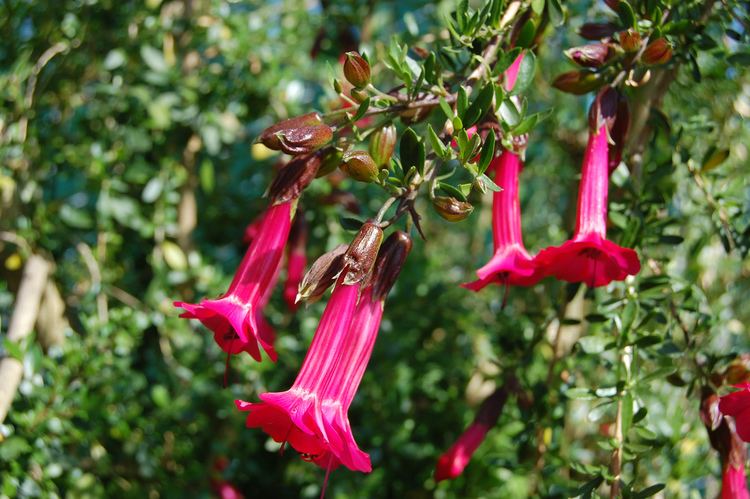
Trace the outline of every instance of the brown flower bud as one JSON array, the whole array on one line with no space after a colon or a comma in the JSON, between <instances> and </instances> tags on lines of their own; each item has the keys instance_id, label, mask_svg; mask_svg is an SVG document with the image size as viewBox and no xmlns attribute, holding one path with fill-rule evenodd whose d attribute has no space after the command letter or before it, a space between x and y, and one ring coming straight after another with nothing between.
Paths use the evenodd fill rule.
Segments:
<instances>
[{"instance_id":1,"label":"brown flower bud","mask_svg":"<svg viewBox=\"0 0 750 499\"><path fill-rule=\"evenodd\" d=\"M601 83L599 76L597 74L586 71L572 71L561 74L557 77L552 84L556 88L561 91L578 95L583 95L597 88Z\"/></svg>"},{"instance_id":2,"label":"brown flower bud","mask_svg":"<svg viewBox=\"0 0 750 499\"><path fill-rule=\"evenodd\" d=\"M617 26L612 23L584 23L579 30L579 35L584 38L590 40L599 40L611 37L617 30Z\"/></svg>"},{"instance_id":3,"label":"brown flower bud","mask_svg":"<svg viewBox=\"0 0 750 499\"><path fill-rule=\"evenodd\" d=\"M373 296L373 300L384 300L395 282L400 272L404 262L412 247L412 242L410 237L404 232L400 231L396 231L389 236L384 242L378 254L372 276Z\"/></svg>"},{"instance_id":4,"label":"brown flower bud","mask_svg":"<svg viewBox=\"0 0 750 499\"><path fill-rule=\"evenodd\" d=\"M280 150L291 155L296 155L308 153L317 150L332 140L334 131L324 123L318 113L313 112L300 116L281 121L269 127L262 132L258 140L271 150Z\"/></svg>"},{"instance_id":5,"label":"brown flower bud","mask_svg":"<svg viewBox=\"0 0 750 499\"><path fill-rule=\"evenodd\" d=\"M371 220L363 224L358 233L350 244L344 256L344 265L346 274L344 278L344 284L349 285L360 282L366 278L370 273L375 262L383 236L383 230Z\"/></svg>"},{"instance_id":6,"label":"brown flower bud","mask_svg":"<svg viewBox=\"0 0 750 499\"><path fill-rule=\"evenodd\" d=\"M279 169L269 189L269 196L273 204L279 204L297 198L301 193L314 179L322 162L322 155L319 152L295 157L288 163Z\"/></svg>"},{"instance_id":7,"label":"brown flower bud","mask_svg":"<svg viewBox=\"0 0 750 499\"><path fill-rule=\"evenodd\" d=\"M627 52L637 52L640 48L642 44L642 39L640 34L636 30L630 29L619 34L619 41L622 48Z\"/></svg>"},{"instance_id":8,"label":"brown flower bud","mask_svg":"<svg viewBox=\"0 0 750 499\"><path fill-rule=\"evenodd\" d=\"M442 196L436 196L433 200L433 206L439 215L446 220L453 222L464 220L472 213L474 208L470 203L462 201L452 197Z\"/></svg>"},{"instance_id":9,"label":"brown flower bud","mask_svg":"<svg viewBox=\"0 0 750 499\"><path fill-rule=\"evenodd\" d=\"M326 176L338 168L342 161L343 156L343 152L335 148L331 147L326 150L323 154L322 163L316 175L318 177Z\"/></svg>"},{"instance_id":10,"label":"brown flower bud","mask_svg":"<svg viewBox=\"0 0 750 499\"><path fill-rule=\"evenodd\" d=\"M344 255L347 249L347 244L342 244L319 257L312 265L301 281L296 298L295 302L304 301L310 303L317 301L334 282L344 267Z\"/></svg>"},{"instance_id":11,"label":"brown flower bud","mask_svg":"<svg viewBox=\"0 0 750 499\"><path fill-rule=\"evenodd\" d=\"M343 69L346 78L355 88L362 88L368 85L370 81L371 73L370 67L368 63L361 55L356 52L348 52L347 51Z\"/></svg>"},{"instance_id":12,"label":"brown flower bud","mask_svg":"<svg viewBox=\"0 0 750 499\"><path fill-rule=\"evenodd\" d=\"M642 55L642 61L649 65L657 65L666 63L672 58L672 49L667 40L663 38L659 38L648 45Z\"/></svg>"},{"instance_id":13,"label":"brown flower bud","mask_svg":"<svg viewBox=\"0 0 750 499\"><path fill-rule=\"evenodd\" d=\"M397 137L396 127L392 125L382 127L371 136L369 146L369 152L377 166L387 168L395 148Z\"/></svg>"},{"instance_id":14,"label":"brown flower bud","mask_svg":"<svg viewBox=\"0 0 750 499\"><path fill-rule=\"evenodd\" d=\"M565 55L575 63L583 67L599 67L606 63L611 54L610 48L607 44L601 43L596 43L572 48L565 51Z\"/></svg>"},{"instance_id":15,"label":"brown flower bud","mask_svg":"<svg viewBox=\"0 0 750 499\"><path fill-rule=\"evenodd\" d=\"M379 171L378 167L373 159L367 152L359 150L354 150L346 153L343 157L344 162L341 166L342 170L355 180L366 182L370 182L375 181L378 177Z\"/></svg>"}]
</instances>

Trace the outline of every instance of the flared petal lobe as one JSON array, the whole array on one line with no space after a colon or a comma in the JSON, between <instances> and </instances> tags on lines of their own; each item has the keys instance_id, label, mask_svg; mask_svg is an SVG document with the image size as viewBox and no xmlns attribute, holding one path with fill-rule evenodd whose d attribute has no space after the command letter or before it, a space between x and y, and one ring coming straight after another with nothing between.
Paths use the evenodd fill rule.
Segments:
<instances>
[{"instance_id":1,"label":"flared petal lobe","mask_svg":"<svg viewBox=\"0 0 750 499\"><path fill-rule=\"evenodd\" d=\"M259 316L276 282L291 224L291 220L296 202L294 200L271 206L263 217L254 240L245 255L226 294L219 299L205 299L197 304L189 304L182 302L175 302L175 306L185 309L181 317L197 319L214 332L214 337L221 348L229 353L247 352L256 360L261 360L258 344L262 347L274 361L276 356L273 346L273 336L272 331L263 318Z\"/></svg>"},{"instance_id":2,"label":"flared petal lobe","mask_svg":"<svg viewBox=\"0 0 750 499\"><path fill-rule=\"evenodd\" d=\"M721 499L750 499L750 493L748 492L746 475L745 474L744 465L736 467L729 464L724 467L722 478Z\"/></svg>"}]
</instances>

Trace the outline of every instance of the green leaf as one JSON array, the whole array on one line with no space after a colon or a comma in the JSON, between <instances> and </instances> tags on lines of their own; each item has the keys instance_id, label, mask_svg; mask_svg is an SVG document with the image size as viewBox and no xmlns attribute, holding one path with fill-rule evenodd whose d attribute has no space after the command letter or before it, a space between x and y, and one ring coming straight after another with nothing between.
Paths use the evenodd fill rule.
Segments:
<instances>
[{"instance_id":1,"label":"green leaf","mask_svg":"<svg viewBox=\"0 0 750 499\"><path fill-rule=\"evenodd\" d=\"M481 155L479 160L478 167L479 172L483 174L487 169L494 156L495 150L495 144L496 140L494 131L491 130L490 133L488 133L483 146Z\"/></svg>"},{"instance_id":2,"label":"green leaf","mask_svg":"<svg viewBox=\"0 0 750 499\"><path fill-rule=\"evenodd\" d=\"M710 171L716 168L722 164L729 156L730 152L728 149L718 149L712 146L709 150L704 157L702 164L701 171L706 172Z\"/></svg>"},{"instance_id":3,"label":"green leaf","mask_svg":"<svg viewBox=\"0 0 750 499\"><path fill-rule=\"evenodd\" d=\"M516 41L516 46L523 48L528 48L532 45L536 31L536 25L533 19L528 19L524 24L520 31Z\"/></svg>"},{"instance_id":4,"label":"green leaf","mask_svg":"<svg viewBox=\"0 0 750 499\"><path fill-rule=\"evenodd\" d=\"M354 217L341 216L339 220L341 225L344 230L356 232L360 229L364 222Z\"/></svg>"},{"instance_id":5,"label":"green leaf","mask_svg":"<svg viewBox=\"0 0 750 499\"><path fill-rule=\"evenodd\" d=\"M450 184L442 182L439 182L438 186L449 195L454 197L462 201L466 201L466 194L460 190L456 187Z\"/></svg>"},{"instance_id":6,"label":"green leaf","mask_svg":"<svg viewBox=\"0 0 750 499\"><path fill-rule=\"evenodd\" d=\"M362 102L358 108L357 112L352 117L350 121L355 122L361 119L365 115L369 108L370 104L370 97L366 97Z\"/></svg>"},{"instance_id":7,"label":"green leaf","mask_svg":"<svg viewBox=\"0 0 750 499\"><path fill-rule=\"evenodd\" d=\"M511 95L516 95L521 93L527 89L533 81L536 69L536 58L533 52L528 49L525 53L519 68L517 78L512 90L510 91Z\"/></svg>"},{"instance_id":8,"label":"green leaf","mask_svg":"<svg viewBox=\"0 0 750 499\"><path fill-rule=\"evenodd\" d=\"M11 357L23 363L24 353L24 349L20 343L16 341L13 341L7 338L3 338L2 344L6 355Z\"/></svg>"},{"instance_id":9,"label":"green leaf","mask_svg":"<svg viewBox=\"0 0 750 499\"><path fill-rule=\"evenodd\" d=\"M457 114L459 117L463 117L465 113L466 109L468 105L468 98L466 90L463 86L460 86L457 93L457 97L456 106Z\"/></svg>"},{"instance_id":10,"label":"green leaf","mask_svg":"<svg viewBox=\"0 0 750 499\"><path fill-rule=\"evenodd\" d=\"M581 400L593 400L597 398L590 389L586 388L569 388L565 393L566 398Z\"/></svg>"},{"instance_id":11,"label":"green leaf","mask_svg":"<svg viewBox=\"0 0 750 499\"><path fill-rule=\"evenodd\" d=\"M445 115L447 119L453 119L455 115L452 109L445 99L442 95L439 99L439 105L441 109Z\"/></svg>"},{"instance_id":12,"label":"green leaf","mask_svg":"<svg viewBox=\"0 0 750 499\"><path fill-rule=\"evenodd\" d=\"M165 72L168 68L168 66L161 51L160 51L149 45L143 45L140 50L141 56L148 67L153 71L159 73Z\"/></svg>"},{"instance_id":13,"label":"green leaf","mask_svg":"<svg viewBox=\"0 0 750 499\"><path fill-rule=\"evenodd\" d=\"M442 141L437 134L433 128L431 124L428 124L428 138L430 142L432 148L435 153L441 158L446 159L450 157L450 152L447 147Z\"/></svg>"},{"instance_id":14,"label":"green leaf","mask_svg":"<svg viewBox=\"0 0 750 499\"><path fill-rule=\"evenodd\" d=\"M416 167L417 171L421 174L423 173L425 160L425 149L424 145L412 128L407 128L402 135L400 142L400 156L402 167L406 170L412 166Z\"/></svg>"},{"instance_id":15,"label":"green leaf","mask_svg":"<svg viewBox=\"0 0 750 499\"><path fill-rule=\"evenodd\" d=\"M636 28L636 17L634 11L632 7L627 0L620 0L618 5L617 12L624 27L627 28Z\"/></svg>"},{"instance_id":16,"label":"green leaf","mask_svg":"<svg viewBox=\"0 0 750 499\"><path fill-rule=\"evenodd\" d=\"M466 110L466 112L460 115L462 119L464 127L470 127L476 123L485 115L491 104L495 92L493 83L489 82L479 93L476 98Z\"/></svg>"},{"instance_id":17,"label":"green leaf","mask_svg":"<svg viewBox=\"0 0 750 499\"><path fill-rule=\"evenodd\" d=\"M487 175L483 174L478 177L485 187L490 190L494 192L501 192L503 189L499 186L491 179Z\"/></svg>"},{"instance_id":18,"label":"green leaf","mask_svg":"<svg viewBox=\"0 0 750 499\"><path fill-rule=\"evenodd\" d=\"M655 495L664 489L666 485L662 483L656 484L648 487L638 492L632 493L630 497L633 499L644 499Z\"/></svg>"},{"instance_id":19,"label":"green leaf","mask_svg":"<svg viewBox=\"0 0 750 499\"><path fill-rule=\"evenodd\" d=\"M505 99L501 104L499 109L499 113L501 118L508 126L512 128L518 125L521 121L521 117L518 110L514 104L510 99Z\"/></svg>"}]
</instances>

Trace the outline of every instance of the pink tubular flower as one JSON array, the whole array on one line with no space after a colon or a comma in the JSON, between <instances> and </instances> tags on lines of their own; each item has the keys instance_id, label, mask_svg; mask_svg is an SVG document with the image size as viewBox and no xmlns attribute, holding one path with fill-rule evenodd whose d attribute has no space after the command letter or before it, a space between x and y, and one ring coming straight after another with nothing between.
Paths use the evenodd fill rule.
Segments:
<instances>
[{"instance_id":1,"label":"pink tubular flower","mask_svg":"<svg viewBox=\"0 0 750 499\"><path fill-rule=\"evenodd\" d=\"M499 158L492 159L495 164L495 182L504 189L493 194L493 238L495 253L491 260L477 271L478 280L462 286L475 291L479 291L489 284L494 282L508 286L529 286L538 282L541 277L536 271L536 265L524 247L522 238L520 205L518 194L518 178L521 167L521 160L515 153L505 150Z\"/></svg>"},{"instance_id":2,"label":"pink tubular flower","mask_svg":"<svg viewBox=\"0 0 750 499\"><path fill-rule=\"evenodd\" d=\"M734 418L737 433L741 439L746 442L750 442L750 383L741 383L733 386L739 390L728 394L720 398L719 407L720 412L726 416L730 416Z\"/></svg>"},{"instance_id":3,"label":"pink tubular flower","mask_svg":"<svg viewBox=\"0 0 750 499\"><path fill-rule=\"evenodd\" d=\"M473 422L447 451L439 457L435 472L435 478L437 482L448 479L454 479L460 475L468 464L472 456L484 439L489 430L496 424L507 398L507 391L503 388L499 388L483 402Z\"/></svg>"},{"instance_id":4,"label":"pink tubular flower","mask_svg":"<svg viewBox=\"0 0 750 499\"><path fill-rule=\"evenodd\" d=\"M219 299L205 299L196 305L175 301L175 306L186 309L181 317L198 319L207 327L213 331L216 341L224 351L233 354L245 351L259 362L261 357L258 345L262 347L273 361L277 360L273 345L272 331L262 319L263 327L259 325L259 314L266 302L275 282L289 233L296 200L290 200L271 206L263 217L257 232L257 236L247 251L227 292Z\"/></svg>"},{"instance_id":5,"label":"pink tubular flower","mask_svg":"<svg viewBox=\"0 0 750 499\"><path fill-rule=\"evenodd\" d=\"M288 308L292 311L296 311L298 305L296 298L300 284L303 278L307 261L306 256L307 228L303 213L298 210L294 220L290 235L288 252L287 275L284 287L283 296Z\"/></svg>"},{"instance_id":6,"label":"pink tubular flower","mask_svg":"<svg viewBox=\"0 0 750 499\"><path fill-rule=\"evenodd\" d=\"M592 287L604 286L615 280L623 280L628 275L636 275L640 270L640 263L636 252L631 249L622 247L606 239L608 183L608 158L607 125L603 124L594 132L590 132L588 143L583 162L582 178L579 187L576 230L572 239L560 246L543 249L536 257L537 264L543 273L568 282L583 282Z\"/></svg>"},{"instance_id":7,"label":"pink tubular flower","mask_svg":"<svg viewBox=\"0 0 750 499\"><path fill-rule=\"evenodd\" d=\"M743 463L736 467L729 462L723 467L722 480L721 499L750 499L750 493L748 493L746 476Z\"/></svg>"},{"instance_id":8,"label":"pink tubular flower","mask_svg":"<svg viewBox=\"0 0 750 499\"><path fill-rule=\"evenodd\" d=\"M260 394L260 403L252 403L236 400L237 409L249 412L246 423L249 428L261 428L276 441L282 443L287 442L296 450L320 466L335 468L341 463L332 453L331 439L336 437L336 430L330 427L323 418L322 409L323 396L332 376L332 370L338 360L348 329L353 317L359 291L360 284L347 285L339 284L335 288L322 316L311 345L295 381L290 389L285 392Z\"/></svg>"}]
</instances>

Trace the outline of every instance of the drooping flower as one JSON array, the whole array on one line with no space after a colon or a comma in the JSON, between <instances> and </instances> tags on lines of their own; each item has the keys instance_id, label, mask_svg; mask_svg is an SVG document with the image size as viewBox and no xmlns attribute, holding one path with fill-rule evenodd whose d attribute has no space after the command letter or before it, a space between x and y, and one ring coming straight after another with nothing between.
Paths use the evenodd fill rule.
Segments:
<instances>
[{"instance_id":1,"label":"drooping flower","mask_svg":"<svg viewBox=\"0 0 750 499\"><path fill-rule=\"evenodd\" d=\"M175 301L174 305L185 310L181 317L199 320L214 333L214 338L221 348L230 355L245 351L257 361L261 361L260 346L274 362L277 357L273 347L273 331L261 315L263 309L277 280L285 245L289 236L292 220L300 193L314 178L321 161L321 154L311 154L296 158L280 169L269 190L271 205L260 220L257 233L245 254L227 292L218 299L202 299L197 305Z\"/></svg>"},{"instance_id":2,"label":"drooping flower","mask_svg":"<svg viewBox=\"0 0 750 499\"><path fill-rule=\"evenodd\" d=\"M307 232L307 226L302 212L298 210L293 223L288 244L287 273L283 294L284 299L288 307L291 311L295 311L298 305L296 301L297 292L305 272L305 268L307 261L306 254Z\"/></svg>"},{"instance_id":3,"label":"drooping flower","mask_svg":"<svg viewBox=\"0 0 750 499\"><path fill-rule=\"evenodd\" d=\"M454 479L460 475L468 464L474 453L483 441L490 429L495 426L507 399L507 389L500 387L482 403L474 420L448 451L441 455L438 460L435 471L435 478L437 482L448 479Z\"/></svg>"},{"instance_id":4,"label":"drooping flower","mask_svg":"<svg viewBox=\"0 0 750 499\"><path fill-rule=\"evenodd\" d=\"M745 442L750 442L750 383L745 383L734 385L738 390L721 397L719 405L719 409L722 414L733 417L735 422L737 433Z\"/></svg>"},{"instance_id":5,"label":"drooping flower","mask_svg":"<svg viewBox=\"0 0 750 499\"><path fill-rule=\"evenodd\" d=\"M477 292L492 282L508 286L529 286L538 282L541 277L536 270L534 259L529 255L524 246L522 237L520 205L518 191L518 179L522 160L514 153L505 149L500 157L493 159L495 166L495 182L504 190L493 193L493 214L492 219L493 231L494 255L491 260L477 271L478 280L462 286Z\"/></svg>"},{"instance_id":6,"label":"drooping flower","mask_svg":"<svg viewBox=\"0 0 750 499\"><path fill-rule=\"evenodd\" d=\"M604 120L598 118L594 120L596 126L590 130L588 144L584 155L582 176L579 187L576 230L572 239L557 247L545 248L536 257L536 261L542 273L569 282L583 282L592 287L604 286L615 280L623 280L629 275L636 275L640 270L640 262L634 250L617 245L606 238L608 185L609 180L608 163L608 127L606 121L607 114L604 114Z\"/></svg>"},{"instance_id":7,"label":"drooping flower","mask_svg":"<svg viewBox=\"0 0 750 499\"><path fill-rule=\"evenodd\" d=\"M371 470L369 457L357 447L347 421L338 418L337 407L348 407L347 396L352 374L350 358L352 346L349 333L362 283L371 272L382 238L382 230L375 224L366 223L343 256L344 268L322 316L311 345L295 381L289 391L261 394L259 403L236 401L238 409L249 412L246 426L261 428L277 442L288 443L296 450L321 467L332 469L343 464L351 469L367 472Z\"/></svg>"}]
</instances>

